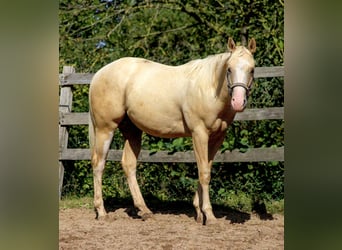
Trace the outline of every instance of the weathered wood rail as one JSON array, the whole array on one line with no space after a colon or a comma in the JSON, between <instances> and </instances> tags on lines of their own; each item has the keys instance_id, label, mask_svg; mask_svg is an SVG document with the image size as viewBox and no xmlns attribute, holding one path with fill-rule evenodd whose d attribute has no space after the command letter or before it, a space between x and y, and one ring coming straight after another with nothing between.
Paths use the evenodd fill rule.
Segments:
<instances>
[{"instance_id":1,"label":"weathered wood rail","mask_svg":"<svg viewBox=\"0 0 342 250\"><path fill-rule=\"evenodd\" d=\"M89 121L89 112L72 112L72 103L73 99L72 88L73 85L85 85L89 84L94 74L90 73L75 73L75 68L68 66L64 66L63 73L59 75L60 94L59 111L59 170L60 178L59 189L60 195L63 182L64 170L63 161L70 160L90 160L90 149L82 149L68 148L68 132L67 127L73 125L87 125ZM238 150L228 151L221 153L216 153L215 162L249 162L272 161L284 161L284 147L276 148L252 148L243 153ZM151 154L148 150L142 150L138 159L141 162L195 162L195 158L192 151L171 153L166 151L160 151ZM239 121L248 120L261 120L284 119L284 107L270 107L272 108L252 109L247 109L243 112L236 115L235 120ZM280 77L284 76L284 66L278 66L276 67L257 67L255 70L255 78ZM108 156L108 160L117 161L121 161L122 150L110 150Z\"/></svg>"}]
</instances>

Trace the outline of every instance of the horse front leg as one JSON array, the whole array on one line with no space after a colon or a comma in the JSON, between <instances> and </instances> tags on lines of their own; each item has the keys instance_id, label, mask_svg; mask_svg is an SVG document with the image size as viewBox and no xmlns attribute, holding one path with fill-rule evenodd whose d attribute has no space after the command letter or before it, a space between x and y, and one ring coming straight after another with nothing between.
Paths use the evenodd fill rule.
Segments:
<instances>
[{"instance_id":1,"label":"horse front leg","mask_svg":"<svg viewBox=\"0 0 342 250\"><path fill-rule=\"evenodd\" d=\"M213 213L209 195L209 186L211 175L211 165L208 160L208 145L209 137L205 129L198 129L192 134L194 150L198 167L199 179L199 183L198 188L195 194L194 201L193 203L197 214L196 221L207 225L215 222L216 218Z\"/></svg>"}]
</instances>

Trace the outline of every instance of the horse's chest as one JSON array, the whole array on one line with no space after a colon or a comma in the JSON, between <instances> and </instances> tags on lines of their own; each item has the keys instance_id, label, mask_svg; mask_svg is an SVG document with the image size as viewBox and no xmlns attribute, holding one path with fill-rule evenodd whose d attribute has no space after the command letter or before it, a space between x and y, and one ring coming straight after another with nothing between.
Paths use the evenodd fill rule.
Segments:
<instances>
[{"instance_id":1,"label":"horse's chest","mask_svg":"<svg viewBox=\"0 0 342 250\"><path fill-rule=\"evenodd\" d=\"M229 108L225 107L227 108L220 111L222 112L214 112L206 116L203 121L204 121L205 125L209 131L214 132L222 132L226 130L233 120L234 119L234 115L232 112L228 112Z\"/></svg>"},{"instance_id":2,"label":"horse's chest","mask_svg":"<svg viewBox=\"0 0 342 250\"><path fill-rule=\"evenodd\" d=\"M211 132L222 132L226 130L228 126L228 125L227 121L222 120L221 118L217 118L211 125L212 126L207 126Z\"/></svg>"}]
</instances>

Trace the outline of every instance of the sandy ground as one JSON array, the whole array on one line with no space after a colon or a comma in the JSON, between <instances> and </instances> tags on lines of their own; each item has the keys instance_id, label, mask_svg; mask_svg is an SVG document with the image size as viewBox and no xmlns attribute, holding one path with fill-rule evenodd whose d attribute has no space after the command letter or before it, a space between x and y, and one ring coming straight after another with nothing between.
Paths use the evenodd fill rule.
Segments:
<instances>
[{"instance_id":1,"label":"sandy ground","mask_svg":"<svg viewBox=\"0 0 342 250\"><path fill-rule=\"evenodd\" d=\"M206 226L196 223L194 219L194 212L192 208L188 206L177 205L175 208L150 208L154 213L154 217L148 220L143 221L132 213L133 209L128 206L124 206L109 210L108 217L104 220L95 220L95 213L92 209L80 208L59 209L59 249L161 249L168 250L175 249L179 250L184 249L265 249L284 249L284 219L283 215L263 215L244 213L232 210L228 211L214 207L214 212L218 219L217 224Z\"/></svg>"}]
</instances>

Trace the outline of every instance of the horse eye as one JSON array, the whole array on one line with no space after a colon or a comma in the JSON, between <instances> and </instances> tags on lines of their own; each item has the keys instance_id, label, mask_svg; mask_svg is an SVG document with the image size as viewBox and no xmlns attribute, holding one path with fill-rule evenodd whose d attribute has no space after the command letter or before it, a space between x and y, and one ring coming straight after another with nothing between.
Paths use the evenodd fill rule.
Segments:
<instances>
[{"instance_id":1,"label":"horse eye","mask_svg":"<svg viewBox=\"0 0 342 250\"><path fill-rule=\"evenodd\" d=\"M252 69L251 72L251 74L254 74L254 69Z\"/></svg>"},{"instance_id":2,"label":"horse eye","mask_svg":"<svg viewBox=\"0 0 342 250\"><path fill-rule=\"evenodd\" d=\"M231 73L231 68L228 68L227 72L230 73Z\"/></svg>"}]
</instances>

